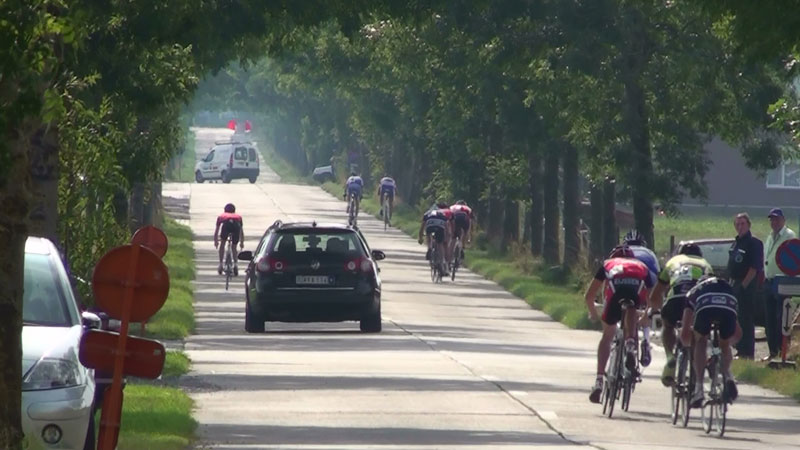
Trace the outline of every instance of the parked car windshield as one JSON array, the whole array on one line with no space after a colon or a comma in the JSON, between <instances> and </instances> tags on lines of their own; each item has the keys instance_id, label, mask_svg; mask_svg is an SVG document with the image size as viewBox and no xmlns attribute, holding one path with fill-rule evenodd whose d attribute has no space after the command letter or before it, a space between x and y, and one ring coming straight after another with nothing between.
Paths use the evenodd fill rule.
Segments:
<instances>
[{"instance_id":1,"label":"parked car windshield","mask_svg":"<svg viewBox=\"0 0 800 450\"><path fill-rule=\"evenodd\" d=\"M73 321L66 304L66 300L63 290L63 284L58 281L59 271L52 265L49 255L33 253L26 253L24 265L23 321L26 324L52 326L73 326Z\"/></svg>"},{"instance_id":2,"label":"parked car windshield","mask_svg":"<svg viewBox=\"0 0 800 450\"><path fill-rule=\"evenodd\" d=\"M343 230L339 232L335 230L292 230L292 231L278 233L272 243L271 251L279 255L289 256L302 253L336 256L342 256L363 255L363 248L354 232Z\"/></svg>"}]
</instances>

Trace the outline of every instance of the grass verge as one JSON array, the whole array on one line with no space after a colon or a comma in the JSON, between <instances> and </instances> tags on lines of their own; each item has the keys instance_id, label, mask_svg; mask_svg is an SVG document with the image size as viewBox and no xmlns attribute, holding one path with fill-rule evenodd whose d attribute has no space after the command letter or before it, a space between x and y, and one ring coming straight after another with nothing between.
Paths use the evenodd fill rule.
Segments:
<instances>
[{"instance_id":1,"label":"grass verge","mask_svg":"<svg viewBox=\"0 0 800 450\"><path fill-rule=\"evenodd\" d=\"M800 374L797 370L787 369L778 370L767 367L762 363L753 361L735 360L733 362L732 369L736 378L740 381L751 383L774 390L784 395L791 397L800 402ZM800 364L800 359L799 357L797 363Z\"/></svg>"},{"instance_id":2,"label":"grass verge","mask_svg":"<svg viewBox=\"0 0 800 450\"><path fill-rule=\"evenodd\" d=\"M122 425L118 448L122 450L175 450L187 448L191 443L197 423L191 416L193 401L180 388L148 385L129 384L125 387L122 420Z\"/></svg>"},{"instance_id":3,"label":"grass verge","mask_svg":"<svg viewBox=\"0 0 800 450\"><path fill-rule=\"evenodd\" d=\"M164 305L154 317L146 325L146 336L163 339L181 339L189 335L194 330L193 302L193 291L190 283L194 277L194 251L192 245L192 234L189 228L179 224L171 219L165 219L164 230L168 237L169 247L163 260L169 269L170 281L170 288L169 295ZM133 327L136 331L139 327Z\"/></svg>"}]
</instances>

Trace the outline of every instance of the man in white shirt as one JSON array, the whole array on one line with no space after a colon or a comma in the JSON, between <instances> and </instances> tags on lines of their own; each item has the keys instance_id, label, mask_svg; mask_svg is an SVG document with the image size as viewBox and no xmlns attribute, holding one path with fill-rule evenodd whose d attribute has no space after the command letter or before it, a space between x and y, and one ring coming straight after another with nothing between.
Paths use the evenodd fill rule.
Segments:
<instances>
[{"instance_id":1,"label":"man in white shirt","mask_svg":"<svg viewBox=\"0 0 800 450\"><path fill-rule=\"evenodd\" d=\"M768 215L772 232L766 240L764 248L765 254L764 262L765 284L765 328L769 349L769 355L764 357L762 361L767 361L777 356L781 349L781 306L784 298L776 294L773 286L776 276L786 276L776 264L776 253L781 244L787 240L795 238L795 233L785 225L786 221L781 208L773 208Z\"/></svg>"}]
</instances>

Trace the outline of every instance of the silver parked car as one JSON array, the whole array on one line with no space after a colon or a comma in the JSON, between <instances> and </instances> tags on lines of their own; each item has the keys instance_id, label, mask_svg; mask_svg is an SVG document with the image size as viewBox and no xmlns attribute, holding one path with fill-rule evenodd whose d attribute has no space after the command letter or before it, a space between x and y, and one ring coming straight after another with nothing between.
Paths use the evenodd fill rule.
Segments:
<instances>
[{"instance_id":1,"label":"silver parked car","mask_svg":"<svg viewBox=\"0 0 800 450\"><path fill-rule=\"evenodd\" d=\"M65 269L57 249L48 239L29 236L25 246L23 321L22 343L23 347L22 414L22 423L25 436L25 449L94 449L94 422L93 418L95 390L94 371L82 366L78 359L80 338L84 330L83 320ZM90 313L84 319L90 320Z\"/></svg>"}]
</instances>

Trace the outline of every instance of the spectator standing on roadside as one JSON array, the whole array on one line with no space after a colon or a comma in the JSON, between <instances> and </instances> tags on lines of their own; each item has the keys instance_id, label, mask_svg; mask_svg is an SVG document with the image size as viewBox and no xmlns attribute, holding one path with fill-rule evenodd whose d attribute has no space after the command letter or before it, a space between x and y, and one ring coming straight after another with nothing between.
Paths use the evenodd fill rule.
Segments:
<instances>
[{"instance_id":1,"label":"spectator standing on roadside","mask_svg":"<svg viewBox=\"0 0 800 450\"><path fill-rule=\"evenodd\" d=\"M735 241L729 252L728 269L734 294L738 301L738 320L743 332L742 338L736 346L738 352L737 357L753 360L755 351L755 327L754 323L755 307L758 279L758 272L763 269L763 243L750 233L751 221L747 213L740 213L735 216L734 224L737 234Z\"/></svg>"},{"instance_id":2,"label":"spectator standing on roadside","mask_svg":"<svg viewBox=\"0 0 800 450\"><path fill-rule=\"evenodd\" d=\"M782 337L781 328L781 309L783 298L774 292L775 276L786 276L776 263L776 251L784 241L795 238L795 233L785 225L786 221L781 208L773 208L768 215L772 232L766 240L765 249L764 271L766 280L765 287L765 327L770 355L765 356L762 360L767 361L776 357L780 351Z\"/></svg>"}]
</instances>

